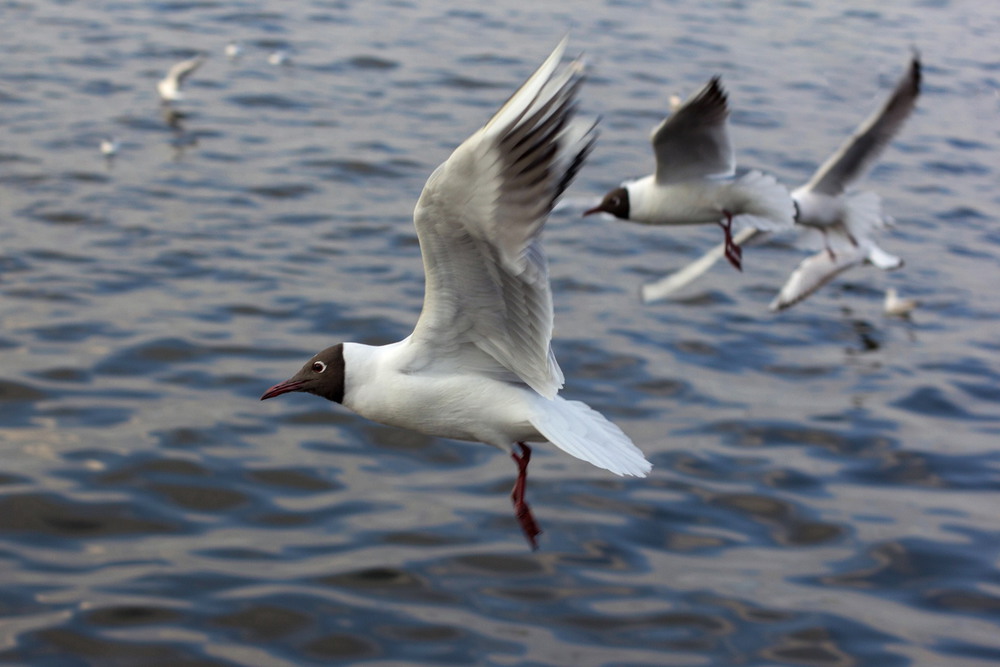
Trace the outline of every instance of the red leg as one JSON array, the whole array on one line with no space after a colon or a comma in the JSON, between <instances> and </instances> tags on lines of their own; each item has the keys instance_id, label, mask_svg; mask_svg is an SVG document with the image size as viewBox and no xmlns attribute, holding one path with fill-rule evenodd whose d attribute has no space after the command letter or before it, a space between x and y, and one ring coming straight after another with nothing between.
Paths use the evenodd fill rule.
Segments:
<instances>
[{"instance_id":1,"label":"red leg","mask_svg":"<svg viewBox=\"0 0 1000 667\"><path fill-rule=\"evenodd\" d=\"M536 551L538 547L536 538L541 532L524 498L526 485L527 469L531 454L530 448L523 443L518 442L521 452L520 456L512 451L511 457L518 466L518 475L511 494L515 515L532 549Z\"/></svg>"},{"instance_id":2,"label":"red leg","mask_svg":"<svg viewBox=\"0 0 1000 667\"><path fill-rule=\"evenodd\" d=\"M720 221L719 223L722 227L725 235L725 255L727 259L737 270L742 271L741 259L742 257L742 251L740 247L734 243L732 236L732 225L733 217L730 211L722 210L725 217L725 222Z\"/></svg>"}]
</instances>

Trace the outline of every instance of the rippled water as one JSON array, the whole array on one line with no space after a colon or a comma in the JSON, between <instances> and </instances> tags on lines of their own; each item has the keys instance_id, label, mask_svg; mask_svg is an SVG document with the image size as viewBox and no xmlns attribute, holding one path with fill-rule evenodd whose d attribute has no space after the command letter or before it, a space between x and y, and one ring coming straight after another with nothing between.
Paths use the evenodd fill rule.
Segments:
<instances>
[{"instance_id":1,"label":"rippled water","mask_svg":"<svg viewBox=\"0 0 1000 667\"><path fill-rule=\"evenodd\" d=\"M533 665L988 665L1000 661L1000 381L997 298L1000 111L1000 11L988 3L952 2L668 2L494 3L458 11L445 2L39 2L0 2L0 430L0 663L42 665L528 664ZM528 493L544 532L541 551L529 552L509 508L512 463L492 449L398 432L306 395L260 404L258 397L317 350L340 339L385 343L408 334L420 308L423 272L409 214L428 173L497 107L567 31L594 68L583 94L583 112L602 116L603 139L546 233L557 311L556 351L567 377L566 396L587 401L623 426L657 466L646 480L622 480L547 448L538 448ZM906 65L911 47L922 52L927 82L918 111L867 180L899 223L882 245L908 261L899 273L855 269L788 313L769 315L765 306L802 253L781 243L746 250L743 276L721 265L676 300L642 307L636 289L718 242L718 229L649 229L578 216L581 208L622 179L651 169L647 137L673 92L688 94L718 72L730 92L740 160L797 185L881 101ZM171 130L163 120L153 86L171 64L200 50L211 56L189 85L182 130ZM885 319L880 302L887 285L924 302L911 321ZM122 141L120 155L106 163L96 148L106 134ZM222 53L228 40L240 40L245 53L232 63ZM289 66L272 67L266 57L279 48L292 54Z\"/></svg>"}]
</instances>

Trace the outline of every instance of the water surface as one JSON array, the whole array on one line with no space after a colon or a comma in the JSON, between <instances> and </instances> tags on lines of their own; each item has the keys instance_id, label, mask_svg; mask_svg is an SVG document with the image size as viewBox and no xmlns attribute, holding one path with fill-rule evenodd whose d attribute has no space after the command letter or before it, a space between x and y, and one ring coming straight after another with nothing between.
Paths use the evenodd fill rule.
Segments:
<instances>
[{"instance_id":1,"label":"water surface","mask_svg":"<svg viewBox=\"0 0 1000 667\"><path fill-rule=\"evenodd\" d=\"M313 2L0 3L0 126L0 446L0 662L36 665L524 664L529 665L990 665L1000 661L1000 459L996 277L1000 252L997 211L1000 10L968 2L813 3L669 2L493 3L463 10L443 2ZM385 344L408 334L419 311L424 285L411 211L426 177L460 141L480 126L566 33L592 64L581 112L602 117L602 140L545 234L557 309L556 353L568 380L564 395L588 402L624 427L657 467L647 480L622 480L546 447L536 448L528 494L544 532L541 551L528 551L510 510L511 461L492 449L391 430L307 395L260 404L257 397L321 348L342 339ZM642 307L637 287L695 257L720 239L717 229L663 230L579 217L583 207L621 180L652 169L647 137L674 92L685 96L719 73L730 94L739 160L798 185L890 91L914 48L924 57L926 86L917 113L862 185L878 192L898 224L881 243L908 263L897 273L857 268L785 314L770 315L765 306L803 254L785 242L745 250L743 275L722 264L674 301ZM204 50L210 60L191 80L180 131L165 124L153 85L171 65ZM924 302L910 322L884 318L880 301L888 285ZM111 163L96 148L107 134L123 142ZM288 67L266 62L276 49L292 54ZM245 47L235 62L222 54L231 39Z\"/></svg>"}]
</instances>

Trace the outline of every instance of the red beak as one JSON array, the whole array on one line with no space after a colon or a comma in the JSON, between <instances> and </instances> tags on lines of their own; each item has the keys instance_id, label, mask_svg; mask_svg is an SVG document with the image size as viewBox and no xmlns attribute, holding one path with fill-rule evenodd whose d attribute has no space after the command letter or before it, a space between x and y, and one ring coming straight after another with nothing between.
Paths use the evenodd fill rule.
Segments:
<instances>
[{"instance_id":1,"label":"red beak","mask_svg":"<svg viewBox=\"0 0 1000 667\"><path fill-rule=\"evenodd\" d=\"M583 215L584 217L597 213L604 212L602 208L599 206L584 211Z\"/></svg>"},{"instance_id":2,"label":"red beak","mask_svg":"<svg viewBox=\"0 0 1000 667\"><path fill-rule=\"evenodd\" d=\"M260 398L260 400L264 400L278 396L287 393L299 390L302 386L306 384L306 381L302 380L287 380L287 381L277 384L266 391Z\"/></svg>"}]
</instances>

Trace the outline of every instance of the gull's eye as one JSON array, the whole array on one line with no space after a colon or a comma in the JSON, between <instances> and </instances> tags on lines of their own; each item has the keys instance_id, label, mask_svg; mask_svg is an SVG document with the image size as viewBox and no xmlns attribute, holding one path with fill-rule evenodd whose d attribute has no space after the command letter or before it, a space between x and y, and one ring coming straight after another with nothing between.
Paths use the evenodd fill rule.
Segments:
<instances>
[{"instance_id":1,"label":"gull's eye","mask_svg":"<svg viewBox=\"0 0 1000 667\"><path fill-rule=\"evenodd\" d=\"M321 361L315 361L311 367L312 371L319 373L323 373L326 369L326 364Z\"/></svg>"},{"instance_id":2,"label":"gull's eye","mask_svg":"<svg viewBox=\"0 0 1000 667\"><path fill-rule=\"evenodd\" d=\"M620 197L616 196L611 199L611 205L617 208L621 204L621 200Z\"/></svg>"}]
</instances>

